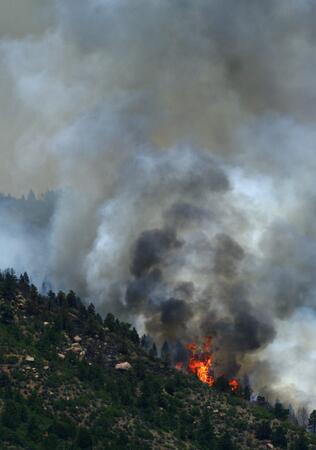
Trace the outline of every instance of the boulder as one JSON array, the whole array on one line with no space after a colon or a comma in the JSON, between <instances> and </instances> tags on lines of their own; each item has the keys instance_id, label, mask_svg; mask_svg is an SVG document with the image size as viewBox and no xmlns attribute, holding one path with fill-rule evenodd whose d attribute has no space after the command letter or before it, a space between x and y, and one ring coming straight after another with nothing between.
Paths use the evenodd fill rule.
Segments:
<instances>
[{"instance_id":1,"label":"boulder","mask_svg":"<svg viewBox=\"0 0 316 450\"><path fill-rule=\"evenodd\" d=\"M75 343L71 344L70 348L66 350L69 351L78 352L78 353L82 351L82 348L80 344L78 343Z\"/></svg>"},{"instance_id":2,"label":"boulder","mask_svg":"<svg viewBox=\"0 0 316 450\"><path fill-rule=\"evenodd\" d=\"M81 347L77 347L73 346L75 347L71 347L71 351L75 353L80 353L82 352L82 348Z\"/></svg>"},{"instance_id":3,"label":"boulder","mask_svg":"<svg viewBox=\"0 0 316 450\"><path fill-rule=\"evenodd\" d=\"M132 367L130 363L126 362L121 362L123 363L119 363L115 365L115 369L120 370L130 370Z\"/></svg>"},{"instance_id":4,"label":"boulder","mask_svg":"<svg viewBox=\"0 0 316 450\"><path fill-rule=\"evenodd\" d=\"M34 362L35 360L35 358L29 355L26 355L25 360L25 361L30 362Z\"/></svg>"}]
</instances>

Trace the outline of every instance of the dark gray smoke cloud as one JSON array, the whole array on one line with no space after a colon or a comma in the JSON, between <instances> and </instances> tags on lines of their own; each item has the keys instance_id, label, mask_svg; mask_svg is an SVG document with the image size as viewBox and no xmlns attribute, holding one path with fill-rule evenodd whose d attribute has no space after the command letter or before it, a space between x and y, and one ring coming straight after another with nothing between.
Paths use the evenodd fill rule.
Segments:
<instances>
[{"instance_id":1,"label":"dark gray smoke cloud","mask_svg":"<svg viewBox=\"0 0 316 450\"><path fill-rule=\"evenodd\" d=\"M153 269L163 261L164 255L173 249L178 247L182 244L176 239L176 233L171 229L167 229L165 230L152 230L143 232L137 241L135 246L131 269L131 272L134 276L139 277L147 273Z\"/></svg>"},{"instance_id":2,"label":"dark gray smoke cloud","mask_svg":"<svg viewBox=\"0 0 316 450\"><path fill-rule=\"evenodd\" d=\"M0 6L0 192L21 196L32 188L38 196L50 188L60 192L50 209L18 206L16 210L0 206L1 267L14 266L19 270L28 270L37 283L48 278L55 288L76 289L83 298L94 299L101 313L112 310L161 341L166 338L183 341L211 333L219 350L219 364L227 370L254 373L258 389L267 383L271 391L293 391L293 399L316 401L316 392L311 376L300 391L291 387L300 381L292 359L309 375L314 364L312 351L301 351L316 335L300 333L299 323L308 321L308 330L315 329L316 279L315 171L316 167L315 31L316 7L310 0L203 0L189 1L119 0L27 0L20 2L13 0ZM260 374L259 367L265 367L266 381Z\"/></svg>"}]
</instances>

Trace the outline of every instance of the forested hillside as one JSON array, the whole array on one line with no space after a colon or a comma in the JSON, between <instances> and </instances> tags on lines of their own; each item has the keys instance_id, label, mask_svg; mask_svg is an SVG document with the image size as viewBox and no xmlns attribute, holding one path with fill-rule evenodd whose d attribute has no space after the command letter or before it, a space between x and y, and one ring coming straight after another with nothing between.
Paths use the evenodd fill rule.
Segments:
<instances>
[{"instance_id":1,"label":"forested hillside","mask_svg":"<svg viewBox=\"0 0 316 450\"><path fill-rule=\"evenodd\" d=\"M222 378L211 388L196 379L171 367L170 361L157 358L153 352L148 353L143 349L137 332L128 324L120 322L109 313L104 321L95 311L93 304L86 308L74 292L40 295L26 274L17 277L12 270L0 273L0 435L1 449L58 450L83 449L212 449L217 450L274 448L300 450L316 447L314 438L288 420L288 411L279 404L273 407L263 401L250 403L247 388L232 392Z\"/></svg>"}]
</instances>

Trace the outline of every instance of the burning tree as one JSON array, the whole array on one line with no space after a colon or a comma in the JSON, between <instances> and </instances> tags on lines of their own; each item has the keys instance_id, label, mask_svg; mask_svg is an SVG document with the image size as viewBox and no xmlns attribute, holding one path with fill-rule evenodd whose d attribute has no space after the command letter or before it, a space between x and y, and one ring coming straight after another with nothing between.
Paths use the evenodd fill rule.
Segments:
<instances>
[{"instance_id":1,"label":"burning tree","mask_svg":"<svg viewBox=\"0 0 316 450\"><path fill-rule=\"evenodd\" d=\"M214 377L212 373L211 339L210 337L206 337L202 345L202 352L200 352L198 347L196 343L190 343L186 345L186 349L187 349L190 355L187 368L189 372L196 375L199 380L211 386L213 385L214 381Z\"/></svg>"},{"instance_id":2,"label":"burning tree","mask_svg":"<svg viewBox=\"0 0 316 450\"><path fill-rule=\"evenodd\" d=\"M228 380L223 376L221 376L215 381L214 368L214 362L211 348L212 340L210 336L204 338L201 346L194 342L188 343L185 347L188 353L188 360L186 367L187 372L193 374L202 382L211 387L216 381L217 387L223 386L219 390L230 390L235 393L239 387L238 381L234 378ZM179 370L183 370L185 367L184 361L176 361L175 367ZM225 380L223 384L221 380Z\"/></svg>"}]
</instances>

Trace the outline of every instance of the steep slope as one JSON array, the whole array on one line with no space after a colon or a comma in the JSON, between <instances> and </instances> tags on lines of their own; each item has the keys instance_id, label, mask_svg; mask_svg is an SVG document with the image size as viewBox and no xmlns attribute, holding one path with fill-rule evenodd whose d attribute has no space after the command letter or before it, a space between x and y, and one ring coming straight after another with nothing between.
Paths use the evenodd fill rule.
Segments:
<instances>
[{"instance_id":1,"label":"steep slope","mask_svg":"<svg viewBox=\"0 0 316 450\"><path fill-rule=\"evenodd\" d=\"M110 313L104 322L91 305L86 309L73 292L66 294L60 292L56 295L51 292L46 296L39 295L35 287L30 284L26 274L17 279L13 272L0 273L0 449L56 450L86 449L244 449L289 448L295 450L312 448L312 437L286 421L277 419L268 407L249 403L242 398L242 392L234 394L225 391L225 387L209 388L194 377L179 372L158 359L147 355L140 346L137 332L127 324L119 322ZM115 364L129 362L119 370Z\"/></svg>"}]
</instances>

